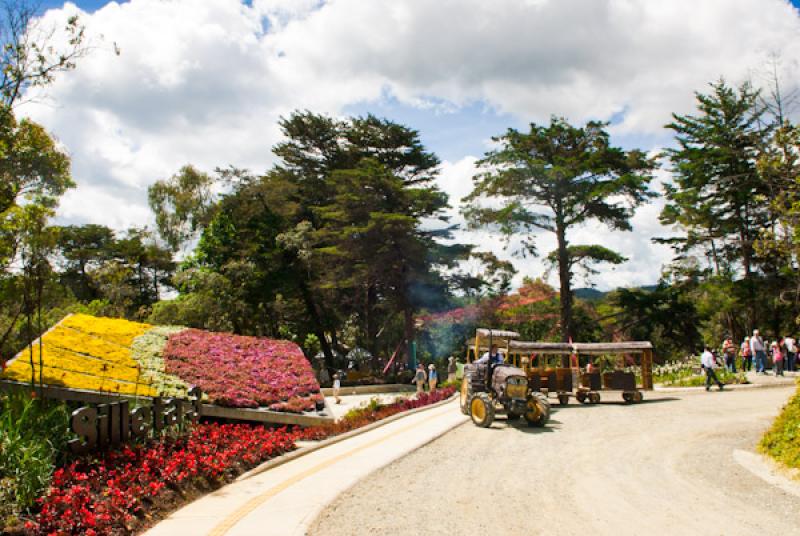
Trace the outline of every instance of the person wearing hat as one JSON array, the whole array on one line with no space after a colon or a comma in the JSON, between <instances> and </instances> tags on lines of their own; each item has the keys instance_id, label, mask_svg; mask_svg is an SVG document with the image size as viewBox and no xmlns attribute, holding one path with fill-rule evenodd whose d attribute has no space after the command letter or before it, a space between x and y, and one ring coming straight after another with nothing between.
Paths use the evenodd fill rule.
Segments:
<instances>
[{"instance_id":1,"label":"person wearing hat","mask_svg":"<svg viewBox=\"0 0 800 536\"><path fill-rule=\"evenodd\" d=\"M448 373L448 377L447 381L452 382L456 381L457 371L456 359L454 356L450 356L448 362L448 367L447 371Z\"/></svg>"},{"instance_id":2,"label":"person wearing hat","mask_svg":"<svg viewBox=\"0 0 800 536\"><path fill-rule=\"evenodd\" d=\"M424 366L421 362L417 367L414 377L414 381L417 388L415 392L420 393L424 391L424 387L426 376Z\"/></svg>"},{"instance_id":3,"label":"person wearing hat","mask_svg":"<svg viewBox=\"0 0 800 536\"><path fill-rule=\"evenodd\" d=\"M429 368L428 378L429 388L430 391L434 391L436 389L436 385L438 381L438 374L436 368L434 364L430 364L428 368Z\"/></svg>"}]
</instances>

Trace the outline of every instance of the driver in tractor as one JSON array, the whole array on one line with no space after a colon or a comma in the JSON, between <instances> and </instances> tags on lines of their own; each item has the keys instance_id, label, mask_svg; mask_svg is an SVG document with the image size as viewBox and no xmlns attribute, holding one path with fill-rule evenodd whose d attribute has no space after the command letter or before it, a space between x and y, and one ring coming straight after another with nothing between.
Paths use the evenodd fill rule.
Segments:
<instances>
[{"instance_id":1,"label":"driver in tractor","mask_svg":"<svg viewBox=\"0 0 800 536\"><path fill-rule=\"evenodd\" d=\"M481 358L476 361L476 364L484 364L497 365L504 364L504 358L503 354L499 350L498 345L492 344L490 347L489 351L484 354Z\"/></svg>"}]
</instances>

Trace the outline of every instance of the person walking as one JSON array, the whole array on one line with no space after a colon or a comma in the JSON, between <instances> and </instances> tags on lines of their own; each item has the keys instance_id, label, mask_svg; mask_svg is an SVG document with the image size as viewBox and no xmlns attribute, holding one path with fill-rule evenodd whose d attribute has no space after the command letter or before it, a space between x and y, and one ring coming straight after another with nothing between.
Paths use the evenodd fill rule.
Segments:
<instances>
[{"instance_id":1,"label":"person walking","mask_svg":"<svg viewBox=\"0 0 800 536\"><path fill-rule=\"evenodd\" d=\"M736 373L736 347L730 337L727 337L723 342L722 348L726 369L731 372Z\"/></svg>"},{"instance_id":2,"label":"person walking","mask_svg":"<svg viewBox=\"0 0 800 536\"><path fill-rule=\"evenodd\" d=\"M786 351L786 371L794 372L796 367L797 347L795 339L790 336L786 336L784 339L784 344Z\"/></svg>"},{"instance_id":3,"label":"person walking","mask_svg":"<svg viewBox=\"0 0 800 536\"><path fill-rule=\"evenodd\" d=\"M750 339L751 352L754 358L756 371L758 373L765 373L766 365L766 345L761 337L758 329L754 329L752 337Z\"/></svg>"},{"instance_id":4,"label":"person walking","mask_svg":"<svg viewBox=\"0 0 800 536\"><path fill-rule=\"evenodd\" d=\"M746 372L752 369L752 353L750 345L750 337L745 337L742 343L740 348L740 352L742 357L742 370Z\"/></svg>"},{"instance_id":5,"label":"person walking","mask_svg":"<svg viewBox=\"0 0 800 536\"><path fill-rule=\"evenodd\" d=\"M454 356L450 356L448 362L448 366L447 370L448 374L447 380L449 384L456 381L457 372L457 368L456 359Z\"/></svg>"},{"instance_id":6,"label":"person walking","mask_svg":"<svg viewBox=\"0 0 800 536\"><path fill-rule=\"evenodd\" d=\"M783 370L784 358L782 349L781 345L778 341L772 342L772 354L774 366L774 372L775 376L783 376Z\"/></svg>"},{"instance_id":7,"label":"person walking","mask_svg":"<svg viewBox=\"0 0 800 536\"><path fill-rule=\"evenodd\" d=\"M339 373L335 373L333 377L333 393L336 405L341 403L340 393L341 385L341 377Z\"/></svg>"},{"instance_id":8,"label":"person walking","mask_svg":"<svg viewBox=\"0 0 800 536\"><path fill-rule=\"evenodd\" d=\"M712 383L717 383L720 391L723 391L723 385L717 377L714 370L717 365L715 357L708 346L704 346L704 351L701 356L701 366L704 368L706 375L705 385L706 391L709 391Z\"/></svg>"},{"instance_id":9,"label":"person walking","mask_svg":"<svg viewBox=\"0 0 800 536\"><path fill-rule=\"evenodd\" d=\"M429 367L428 381L429 385L429 391L434 391L438 382L438 374L436 368L434 364L430 364Z\"/></svg>"},{"instance_id":10,"label":"person walking","mask_svg":"<svg viewBox=\"0 0 800 536\"><path fill-rule=\"evenodd\" d=\"M426 379L426 375L424 365L420 362L415 373L414 380L416 384L416 392L419 393L424 392L424 387Z\"/></svg>"}]
</instances>

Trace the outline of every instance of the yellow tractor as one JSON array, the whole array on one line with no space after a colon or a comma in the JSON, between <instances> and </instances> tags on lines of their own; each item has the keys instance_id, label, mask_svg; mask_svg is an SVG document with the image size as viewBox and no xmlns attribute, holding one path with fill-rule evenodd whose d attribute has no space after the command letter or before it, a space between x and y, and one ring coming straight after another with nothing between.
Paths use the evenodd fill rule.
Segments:
<instances>
[{"instance_id":1,"label":"yellow tractor","mask_svg":"<svg viewBox=\"0 0 800 536\"><path fill-rule=\"evenodd\" d=\"M497 414L505 414L510 422L523 418L531 426L544 426L549 419L550 411L550 404L546 396L539 392L535 385L531 384L524 370L502 362L502 358L496 354L467 364L464 368L460 397L461 411L470 416L474 424L480 427L490 427ZM474 354L468 357L469 362L482 350L481 339L485 342L487 350L504 345L507 352L509 341L520 336L515 332L485 329L477 330Z\"/></svg>"}]
</instances>

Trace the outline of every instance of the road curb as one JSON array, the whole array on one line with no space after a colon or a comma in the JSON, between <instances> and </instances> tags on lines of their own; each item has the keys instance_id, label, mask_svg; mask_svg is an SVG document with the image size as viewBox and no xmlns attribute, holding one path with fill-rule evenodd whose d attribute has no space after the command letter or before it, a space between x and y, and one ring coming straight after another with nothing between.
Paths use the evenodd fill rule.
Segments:
<instances>
[{"instance_id":1,"label":"road curb","mask_svg":"<svg viewBox=\"0 0 800 536\"><path fill-rule=\"evenodd\" d=\"M360 428L333 437L322 441L317 444L295 450L268 461L236 478L234 482L242 481L317 451L321 449L381 427L398 420L411 415L443 406L455 400L458 396L458 391L448 398L433 404L409 410L375 422Z\"/></svg>"},{"instance_id":2,"label":"road curb","mask_svg":"<svg viewBox=\"0 0 800 536\"><path fill-rule=\"evenodd\" d=\"M797 386L798 382L793 381L791 382L769 383L731 384L725 384L725 390L754 389L762 389L781 388ZM696 387L669 387L657 388L650 392L659 393L679 393L683 392L687 393L696 392L700 392L705 390L705 386L700 386ZM717 390L716 386L713 386L713 390Z\"/></svg>"},{"instance_id":3,"label":"road curb","mask_svg":"<svg viewBox=\"0 0 800 536\"><path fill-rule=\"evenodd\" d=\"M796 478L800 471L787 468L781 465L774 460L759 453L738 449L733 452L733 459L741 466L759 478L769 484L777 487L787 493L800 497L800 483Z\"/></svg>"}]
</instances>

